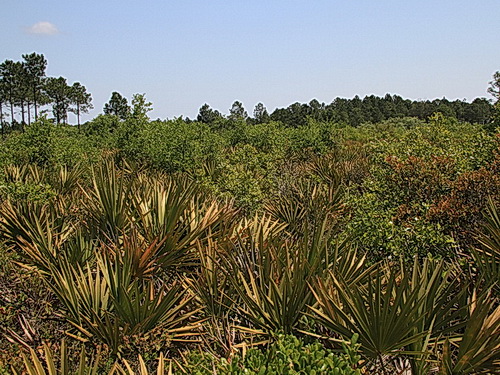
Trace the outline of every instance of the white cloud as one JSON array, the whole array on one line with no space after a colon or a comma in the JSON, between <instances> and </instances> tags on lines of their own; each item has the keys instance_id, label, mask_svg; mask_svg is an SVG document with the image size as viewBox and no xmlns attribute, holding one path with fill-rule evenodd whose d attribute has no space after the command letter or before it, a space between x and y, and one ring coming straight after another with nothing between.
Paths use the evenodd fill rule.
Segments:
<instances>
[{"instance_id":1,"label":"white cloud","mask_svg":"<svg viewBox=\"0 0 500 375\"><path fill-rule=\"evenodd\" d=\"M26 28L26 32L30 34L47 35L55 35L59 33L58 29L55 25L51 23L46 21L41 21L43 22L38 22L33 25L30 27Z\"/></svg>"}]
</instances>

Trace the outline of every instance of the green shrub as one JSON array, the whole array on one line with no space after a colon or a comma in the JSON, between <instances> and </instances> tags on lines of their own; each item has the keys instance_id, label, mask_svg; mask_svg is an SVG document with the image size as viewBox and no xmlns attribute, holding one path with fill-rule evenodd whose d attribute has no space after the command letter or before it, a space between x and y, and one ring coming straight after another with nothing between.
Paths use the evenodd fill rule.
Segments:
<instances>
[{"instance_id":1,"label":"green shrub","mask_svg":"<svg viewBox=\"0 0 500 375\"><path fill-rule=\"evenodd\" d=\"M207 159L217 154L221 147L221 140L220 136L210 131L208 125L196 122L188 124L180 118L169 121L153 121L142 124L136 129L129 130L135 132L133 137L129 137L127 141L122 140L122 150L127 157L153 167L167 172L188 171L198 166ZM131 120L120 125L124 127L130 126Z\"/></svg>"},{"instance_id":2,"label":"green shrub","mask_svg":"<svg viewBox=\"0 0 500 375\"><path fill-rule=\"evenodd\" d=\"M26 164L33 164L46 167L52 167L62 165L73 166L87 162L93 162L97 160L99 156L99 149L90 142L88 137L82 134L74 127L63 125L56 125L51 121L43 117L27 126L24 133L14 132L10 133L5 140L1 141L0 152L0 165L15 164L19 165Z\"/></svg>"},{"instance_id":3,"label":"green shrub","mask_svg":"<svg viewBox=\"0 0 500 375\"><path fill-rule=\"evenodd\" d=\"M41 166L49 165L54 152L53 150L55 137L56 127L53 123L45 118L41 118L41 119L27 126L24 134L22 135L21 142L22 149L18 151L24 151L25 155L22 155L28 160L19 160L21 161L34 164Z\"/></svg>"},{"instance_id":4,"label":"green shrub","mask_svg":"<svg viewBox=\"0 0 500 375\"><path fill-rule=\"evenodd\" d=\"M429 122L414 126L393 139L383 139L374 145L374 150L384 158L388 156L393 156L403 159L410 157L415 157L429 160L434 157L445 157L455 161L459 172L477 169L492 160L496 144L495 137L491 135L483 125L464 123L459 123L456 119L445 118L442 114L438 113L431 117Z\"/></svg>"},{"instance_id":5,"label":"green shrub","mask_svg":"<svg viewBox=\"0 0 500 375\"><path fill-rule=\"evenodd\" d=\"M248 212L251 212L258 208L267 194L272 187L272 179L276 172L276 161L273 155L259 151L249 144L242 144L228 150L218 162L217 169L217 173L213 173L208 178L207 184L216 195L234 199L237 206L242 208Z\"/></svg>"},{"instance_id":6,"label":"green shrub","mask_svg":"<svg viewBox=\"0 0 500 375\"><path fill-rule=\"evenodd\" d=\"M452 237L446 233L439 223L429 222L425 216L425 207L422 207L422 211L409 213L404 211L404 206L391 206L392 201L381 199L376 192L367 192L361 195L349 197L347 204L351 209L350 219L346 225L344 236L348 237L372 260L379 260L387 258L397 258L402 257L409 260L415 255L424 256L429 254L439 257L449 257L453 255L454 241Z\"/></svg>"},{"instance_id":7,"label":"green shrub","mask_svg":"<svg viewBox=\"0 0 500 375\"><path fill-rule=\"evenodd\" d=\"M50 185L46 184L40 184L17 182L10 182L5 184L0 184L0 198L4 199L8 198L13 201L21 200L46 202L57 195L54 190Z\"/></svg>"},{"instance_id":8,"label":"green shrub","mask_svg":"<svg viewBox=\"0 0 500 375\"><path fill-rule=\"evenodd\" d=\"M351 209L351 221L347 223L347 234L374 259L381 259L387 256L402 256L408 259L415 255L424 256L428 254L441 257L452 257L457 242L463 246L470 243L470 232L477 229L487 195L498 195L500 184L495 176L497 168L494 162L496 153L497 140L480 125L473 125L446 118L438 113L433 116L428 123L418 122L408 127L396 123L389 126L399 128L386 140L374 135L366 148L371 151L370 177L351 191L348 204Z\"/></svg>"},{"instance_id":9,"label":"green shrub","mask_svg":"<svg viewBox=\"0 0 500 375\"><path fill-rule=\"evenodd\" d=\"M323 374L344 375L357 375L362 373L355 367L360 358L357 352L356 336L350 346L344 345L344 352L340 354L324 347L321 343L317 342L306 344L299 338L292 336L279 336L277 341L262 349L251 348L243 355L236 355L229 360L224 359L220 360L207 353L193 352L189 355L186 371L193 375L205 375L216 373L222 375L273 375L304 374L319 375Z\"/></svg>"},{"instance_id":10,"label":"green shrub","mask_svg":"<svg viewBox=\"0 0 500 375\"><path fill-rule=\"evenodd\" d=\"M317 153L324 153L335 143L331 136L332 129L334 125L327 122L321 122L311 119L309 119L306 125L300 126L296 128L289 128L287 134L290 146L290 151L294 152L301 151L305 149L311 150Z\"/></svg>"}]
</instances>

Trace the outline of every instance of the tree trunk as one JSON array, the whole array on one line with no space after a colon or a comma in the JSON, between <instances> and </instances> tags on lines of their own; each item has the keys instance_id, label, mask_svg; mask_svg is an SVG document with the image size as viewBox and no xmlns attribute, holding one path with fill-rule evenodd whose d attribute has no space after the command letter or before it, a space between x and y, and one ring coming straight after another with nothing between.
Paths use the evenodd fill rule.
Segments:
<instances>
[{"instance_id":1,"label":"tree trunk","mask_svg":"<svg viewBox=\"0 0 500 375\"><path fill-rule=\"evenodd\" d=\"M4 123L3 118L3 103L0 99L0 123L2 130L2 139L5 135Z\"/></svg>"},{"instance_id":2,"label":"tree trunk","mask_svg":"<svg viewBox=\"0 0 500 375\"><path fill-rule=\"evenodd\" d=\"M21 124L22 130L24 133L25 121L25 109L24 102L25 101L21 100L21 120L22 118Z\"/></svg>"},{"instance_id":3,"label":"tree trunk","mask_svg":"<svg viewBox=\"0 0 500 375\"><path fill-rule=\"evenodd\" d=\"M9 99L11 112L11 125L13 125L14 119L14 111L13 98L12 91L10 91Z\"/></svg>"},{"instance_id":4,"label":"tree trunk","mask_svg":"<svg viewBox=\"0 0 500 375\"><path fill-rule=\"evenodd\" d=\"M34 115L35 113L34 117L35 121L37 121L38 113L37 114L37 109L36 92L36 86L33 86L33 91L34 107Z\"/></svg>"},{"instance_id":5,"label":"tree trunk","mask_svg":"<svg viewBox=\"0 0 500 375\"><path fill-rule=\"evenodd\" d=\"M21 120L24 125L25 122L25 108L24 101L21 101Z\"/></svg>"},{"instance_id":6,"label":"tree trunk","mask_svg":"<svg viewBox=\"0 0 500 375\"><path fill-rule=\"evenodd\" d=\"M28 125L32 124L31 123L31 114L30 107L30 103L28 100L27 105L27 112L28 118L27 116L28 120Z\"/></svg>"},{"instance_id":7,"label":"tree trunk","mask_svg":"<svg viewBox=\"0 0 500 375\"><path fill-rule=\"evenodd\" d=\"M55 107L56 109L54 115L55 113L56 121L56 122L59 126L60 122L60 113L59 108L58 101L55 102Z\"/></svg>"},{"instance_id":8,"label":"tree trunk","mask_svg":"<svg viewBox=\"0 0 500 375\"><path fill-rule=\"evenodd\" d=\"M78 102L77 104L77 119L78 129L79 133L81 131L80 126L80 106Z\"/></svg>"}]
</instances>

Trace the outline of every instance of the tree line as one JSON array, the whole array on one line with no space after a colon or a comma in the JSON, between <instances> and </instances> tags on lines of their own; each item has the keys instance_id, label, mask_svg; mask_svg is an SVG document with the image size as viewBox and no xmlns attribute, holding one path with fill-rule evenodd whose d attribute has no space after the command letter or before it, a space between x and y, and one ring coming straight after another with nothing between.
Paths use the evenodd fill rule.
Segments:
<instances>
[{"instance_id":1,"label":"tree line","mask_svg":"<svg viewBox=\"0 0 500 375\"><path fill-rule=\"evenodd\" d=\"M5 60L0 65L0 117L2 132L9 128L14 129L18 128L24 130L25 125L31 123L32 119L37 120L41 112L41 108L45 106L51 106L54 119L58 124L68 122L68 113L74 113L80 126L80 115L87 112L93 108L91 94L87 92L86 87L79 82L69 85L65 77L50 77L46 76L47 61L43 54L32 53L22 55L22 61Z\"/></svg>"},{"instance_id":2,"label":"tree line","mask_svg":"<svg viewBox=\"0 0 500 375\"><path fill-rule=\"evenodd\" d=\"M265 106L261 101L256 105L250 116L241 101L234 101L227 115L211 107L207 102L201 106L195 119L185 118L188 123L195 121L211 125L216 128L223 128L228 126L228 122L243 121L249 124L260 124L272 121L279 122L288 127L300 127L306 125L310 119L323 122L343 123L347 125L357 127L364 123L378 123L393 118L413 117L423 120L427 120L435 113L441 113L447 117L452 117L464 122L483 124L494 124L498 111L498 103L494 104L486 98L477 98L470 102L463 100L457 100L451 101L445 98L432 100L415 100L405 99L397 95L386 94L383 98L374 95L366 96L362 99L356 95L353 99L341 98L335 98L330 104L320 103L316 98L307 103L296 102L285 108L277 108L270 114ZM113 92L109 102L105 104L103 110L104 114L115 115L124 121L131 113L131 108L128 104L127 99L117 92ZM489 93L495 97L500 80L498 71L494 76L494 80L490 84Z\"/></svg>"},{"instance_id":3,"label":"tree line","mask_svg":"<svg viewBox=\"0 0 500 375\"><path fill-rule=\"evenodd\" d=\"M315 99L307 103L296 102L284 108L278 108L269 114L263 103L259 103L254 107L253 118L249 116L242 103L236 100L232 105L227 117L217 110L213 109L206 103L200 108L196 120L203 123L212 124L226 118L231 120L240 119L255 124L276 121L290 127L298 127L306 125L311 118L318 121L341 123L356 127L364 123L378 123L393 118L413 117L423 120L427 120L435 113L441 113L447 117L453 117L460 121L481 124L500 124L498 117L500 106L500 72L496 72L487 91L496 99L495 104L485 98L477 98L470 102L463 100L457 100L451 101L445 98L432 100L415 100L405 99L398 95L387 94L383 97L372 95L366 96L362 99L357 95L351 99L337 97L330 104L322 103Z\"/></svg>"},{"instance_id":4,"label":"tree line","mask_svg":"<svg viewBox=\"0 0 500 375\"><path fill-rule=\"evenodd\" d=\"M451 101L445 98L432 100L415 100L405 99L398 95L387 94L383 97L370 95L361 99L358 95L351 99L337 97L329 104L314 99L307 103L296 102L284 108L277 108L270 114L263 103L257 103L251 117L240 101L234 101L227 116L206 103L200 108L196 119L192 120L187 117L186 122L196 121L221 127L227 121L245 121L250 124L266 123L270 121L280 122L289 127L299 127L307 124L310 119L326 122L342 123L355 127L365 123L377 123L391 118L412 117L426 120L434 113L439 112L448 117L453 117L464 122L484 124L493 124L498 113L495 108L498 104L493 104L485 98L477 98L470 102L463 100ZM51 106L54 122L68 124L68 113L74 113L80 127L80 115L93 108L91 95L81 83L77 82L69 85L65 77L46 77L47 60L42 54L32 53L22 55L23 61L4 60L0 65L0 123L3 133L7 129L21 129L33 119L37 120L41 107ZM116 115L123 120L133 113L125 97L114 91L103 109L104 114ZM498 71L490 83L489 94L495 95L500 77Z\"/></svg>"},{"instance_id":5,"label":"tree line","mask_svg":"<svg viewBox=\"0 0 500 375\"><path fill-rule=\"evenodd\" d=\"M494 119L495 111L494 105L485 98L476 98L470 103L464 100L451 101L446 98L422 101L404 99L400 96L387 94L383 98L372 95L366 96L362 99L357 96L351 99L341 98L335 98L330 104L320 103L316 98L307 103L294 103L285 108L278 108L269 114L263 103L258 103L255 107L251 118L240 101L235 101L229 110L229 114L227 117L217 110L211 108L207 103L200 108L196 120L208 124L215 123L223 118L244 120L251 123L265 123L271 121L280 122L290 127L299 127L307 124L309 119L320 121L343 123L352 126L358 126L364 123L377 123L392 118L415 117L426 121L434 113L439 112L448 117L453 117L465 122L485 124L491 123Z\"/></svg>"}]
</instances>

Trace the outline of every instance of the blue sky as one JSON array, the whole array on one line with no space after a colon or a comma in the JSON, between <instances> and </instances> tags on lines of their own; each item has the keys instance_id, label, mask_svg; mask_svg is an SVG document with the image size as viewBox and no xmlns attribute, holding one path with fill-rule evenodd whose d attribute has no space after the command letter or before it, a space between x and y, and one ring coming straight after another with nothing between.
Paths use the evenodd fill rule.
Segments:
<instances>
[{"instance_id":1,"label":"blue sky","mask_svg":"<svg viewBox=\"0 0 500 375\"><path fill-rule=\"evenodd\" d=\"M226 114L234 100L241 100L249 113L260 100L271 110L297 102L308 102L314 98L327 103L336 97L394 94L413 99L449 98L470 100L476 97L488 97L486 90L494 72L500 69L500 0L422 0L418 1L400 0L329 0L255 0L251 1L191 0L145 0L141 1L91 0L82 1L2 0L0 19L0 60L21 58L23 53L40 52L48 59L48 75L66 77L70 83L80 81L92 94L95 108L89 116L97 115L115 90L130 99L133 93L145 93L154 108L151 117L169 118L182 115L193 118L205 102Z\"/></svg>"}]
</instances>

